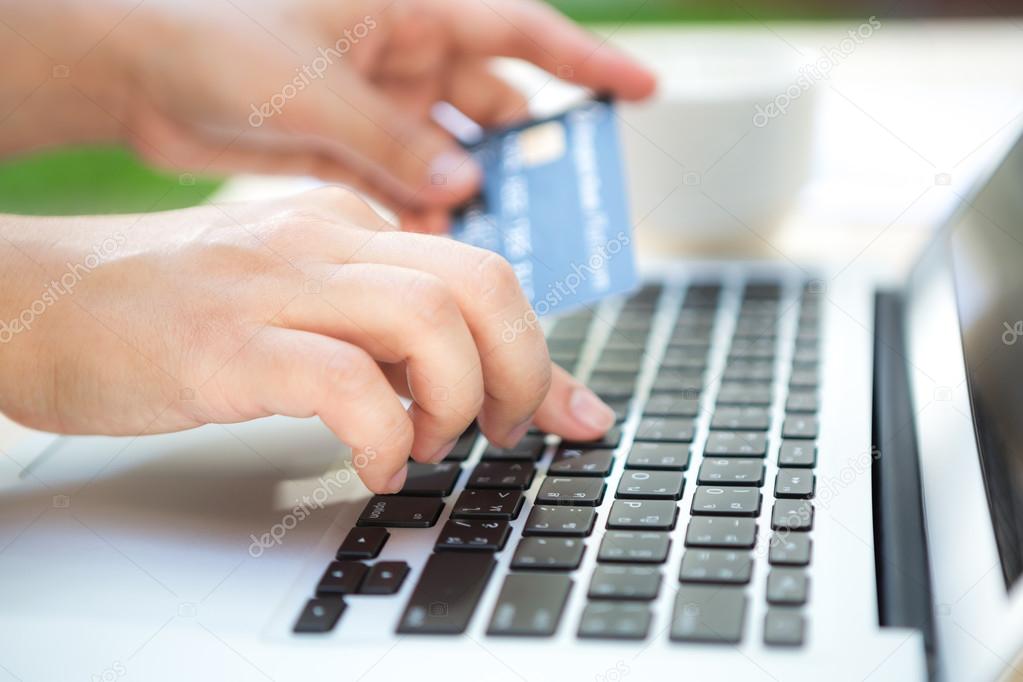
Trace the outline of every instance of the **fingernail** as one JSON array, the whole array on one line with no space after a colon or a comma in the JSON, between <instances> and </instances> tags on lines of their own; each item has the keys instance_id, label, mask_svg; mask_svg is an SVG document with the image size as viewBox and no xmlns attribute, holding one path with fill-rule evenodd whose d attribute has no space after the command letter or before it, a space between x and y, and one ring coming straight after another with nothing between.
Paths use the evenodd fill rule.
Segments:
<instances>
[{"instance_id":1,"label":"fingernail","mask_svg":"<svg viewBox=\"0 0 1023 682\"><path fill-rule=\"evenodd\" d=\"M435 464L441 462L451 451L457 443L459 439L454 439L439 448L428 460L429 463Z\"/></svg>"},{"instance_id":2,"label":"fingernail","mask_svg":"<svg viewBox=\"0 0 1023 682\"><path fill-rule=\"evenodd\" d=\"M476 187L481 179L481 172L479 166L469 155L455 151L445 151L434 157L429 166L430 177L429 181L432 186L447 187L451 189L462 189L468 186Z\"/></svg>"},{"instance_id":3,"label":"fingernail","mask_svg":"<svg viewBox=\"0 0 1023 682\"><path fill-rule=\"evenodd\" d=\"M528 420L513 429L508 433L509 448L517 444L525 435L531 426L531 420Z\"/></svg>"},{"instance_id":4,"label":"fingernail","mask_svg":"<svg viewBox=\"0 0 1023 682\"><path fill-rule=\"evenodd\" d=\"M569 402L570 411L577 420L590 427L604 432L612 427L615 419L614 411L587 388L581 386L574 389Z\"/></svg>"},{"instance_id":5,"label":"fingernail","mask_svg":"<svg viewBox=\"0 0 1023 682\"><path fill-rule=\"evenodd\" d=\"M401 490L405 483L408 471L407 465L403 465L401 469L391 477L386 486L386 491L390 493L396 493Z\"/></svg>"}]
</instances>

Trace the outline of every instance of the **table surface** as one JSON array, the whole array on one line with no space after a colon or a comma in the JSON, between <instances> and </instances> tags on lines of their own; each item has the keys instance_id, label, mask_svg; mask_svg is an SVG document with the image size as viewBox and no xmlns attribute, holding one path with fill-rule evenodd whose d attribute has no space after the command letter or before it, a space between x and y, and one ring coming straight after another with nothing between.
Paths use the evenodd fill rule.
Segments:
<instances>
[{"instance_id":1,"label":"table surface","mask_svg":"<svg viewBox=\"0 0 1023 682\"><path fill-rule=\"evenodd\" d=\"M734 244L735 254L824 263L838 272L853 265L873 267L895 279L902 274L936 225L978 177L1007 149L1023 126L1023 70L1014 67L1023 62L1023 19L887 22L834 69L828 79L815 84L818 106L810 177L792 211L769 235L751 236L749 244ZM816 49L837 45L859 22L740 24L662 27L598 26L592 28L613 43L653 61L671 58L672 50L695 43L707 46L707 59L715 59L714 47L738 40L777 40L780 47L804 58ZM311 180L240 176L226 184L214 200L232 200L288 194L311 185ZM540 113L555 107L569 92L542 74L520 70L520 84L530 97L531 108ZM667 243L640 233L640 254L695 255L684 243ZM0 417L0 451L6 451L30 432Z\"/></svg>"}]
</instances>

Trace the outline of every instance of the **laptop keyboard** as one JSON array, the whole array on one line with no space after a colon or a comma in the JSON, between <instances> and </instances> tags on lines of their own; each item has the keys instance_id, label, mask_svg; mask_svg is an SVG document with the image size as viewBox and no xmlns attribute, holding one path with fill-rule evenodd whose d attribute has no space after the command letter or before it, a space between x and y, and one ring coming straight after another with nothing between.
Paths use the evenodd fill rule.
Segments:
<instances>
[{"instance_id":1,"label":"laptop keyboard","mask_svg":"<svg viewBox=\"0 0 1023 682\"><path fill-rule=\"evenodd\" d=\"M351 595L395 595L411 572L402 561L374 561L390 537L388 528L433 534L435 547L420 573L396 629L402 634L459 634L476 618L486 618L486 634L545 637L571 627L579 638L648 640L655 601L667 588L675 592L667 635L674 642L737 642L756 635L768 646L799 646L804 643L808 610L818 426L819 303L811 285L786 298L781 283L757 281L740 288L738 305L722 306L726 288L716 283L691 284L679 298L653 283L622 303L609 328L595 334L597 312L583 311L558 320L547 337L553 361L571 370L585 354L595 358L586 383L616 411L617 425L594 442L563 442L534 430L512 449L489 446L473 425L444 462L434 465L410 462L407 482L399 495L373 496L339 548L293 628L297 632L327 632L335 627ZM751 582L765 580L766 616L761 624L747 624ZM487 614L477 613L482 593L492 580L502 580L495 607ZM565 608L572 590L585 590L585 606L569 623ZM798 307L795 333L782 334L779 327L793 305ZM768 574L756 575L754 553L767 553ZM680 565L669 565L672 544L684 543ZM724 354L724 364L710 377L710 359ZM637 391L637 379L652 373L648 390ZM507 570L496 570L501 553L511 553ZM597 555L592 570L580 568L587 553ZM771 529L766 543L759 527ZM465 488L452 495L463 476Z\"/></svg>"}]
</instances>

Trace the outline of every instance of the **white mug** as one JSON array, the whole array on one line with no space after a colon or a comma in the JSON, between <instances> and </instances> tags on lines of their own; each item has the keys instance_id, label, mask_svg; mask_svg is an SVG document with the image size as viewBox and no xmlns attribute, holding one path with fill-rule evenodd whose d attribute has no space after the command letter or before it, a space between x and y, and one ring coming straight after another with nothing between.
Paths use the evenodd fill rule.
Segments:
<instances>
[{"instance_id":1,"label":"white mug","mask_svg":"<svg viewBox=\"0 0 1023 682\"><path fill-rule=\"evenodd\" d=\"M639 234L697 249L701 246L723 251L745 250L742 246L765 241L791 206L808 175L814 119L814 82L806 67L815 61L816 51L793 47L776 37L677 36L664 33L629 42L629 51L652 67L659 76L658 92L652 100L638 104L622 103L620 129L626 158L633 222Z\"/></svg>"}]
</instances>

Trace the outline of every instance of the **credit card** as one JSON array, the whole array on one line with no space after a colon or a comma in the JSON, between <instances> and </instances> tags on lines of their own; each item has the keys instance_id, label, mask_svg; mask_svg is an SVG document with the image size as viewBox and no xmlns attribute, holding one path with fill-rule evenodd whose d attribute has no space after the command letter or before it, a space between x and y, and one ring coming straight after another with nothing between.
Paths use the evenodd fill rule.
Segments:
<instances>
[{"instance_id":1,"label":"credit card","mask_svg":"<svg viewBox=\"0 0 1023 682\"><path fill-rule=\"evenodd\" d=\"M499 253L510 262L528 299L538 316L568 312L638 287L621 152L612 102L594 99L553 117L486 134L482 140L467 148L484 170L480 195L452 217L452 236L461 241Z\"/></svg>"}]
</instances>

